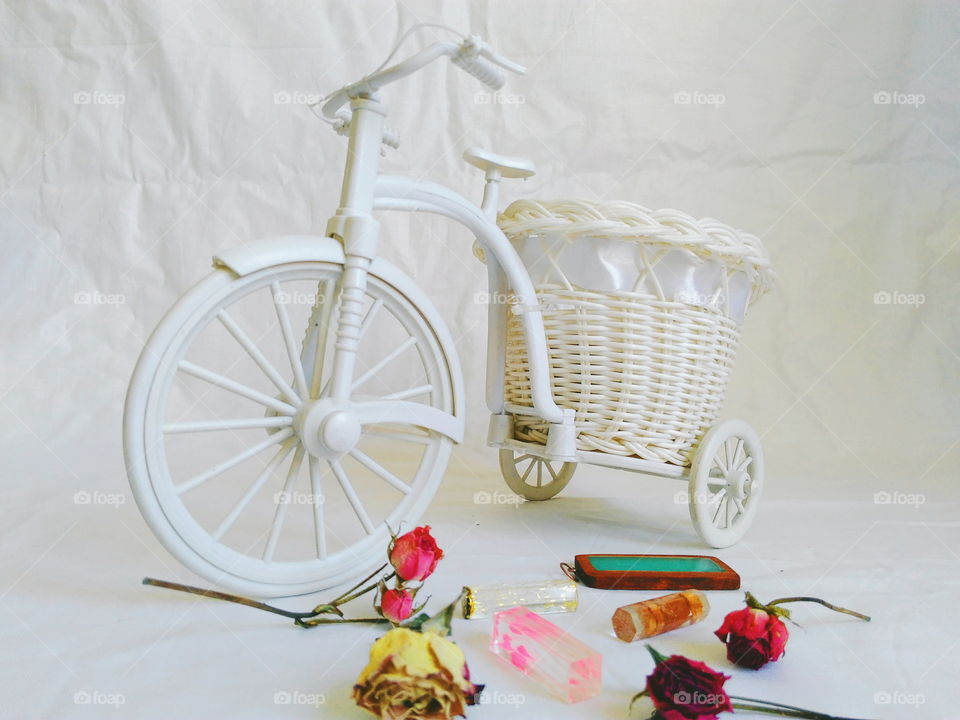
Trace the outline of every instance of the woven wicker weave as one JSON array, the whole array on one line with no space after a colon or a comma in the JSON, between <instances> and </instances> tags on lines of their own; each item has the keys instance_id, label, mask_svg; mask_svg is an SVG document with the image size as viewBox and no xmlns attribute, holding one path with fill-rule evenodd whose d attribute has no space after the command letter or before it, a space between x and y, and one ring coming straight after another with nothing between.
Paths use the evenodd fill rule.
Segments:
<instances>
[{"instance_id":1,"label":"woven wicker weave","mask_svg":"<svg viewBox=\"0 0 960 720\"><path fill-rule=\"evenodd\" d=\"M537 285L536 289L544 319L554 397L560 407L575 409L578 448L685 466L690 465L690 453L719 414L739 340L739 326L722 307L696 306L657 294L579 288L568 283ZM698 258L721 262L730 273L743 272L749 277L751 301L756 299L772 284L773 276L767 256L758 240L712 220L698 222L676 211L651 211L628 203L592 204L577 200L546 204L521 201L510 205L499 220L509 238L517 242L531 235L563 234L613 237L637 244L648 272L652 271L664 248L680 248ZM506 400L511 406L531 407L529 377L519 307L514 307L507 324ZM548 424L522 413L515 416L516 438L545 444Z\"/></svg>"}]
</instances>

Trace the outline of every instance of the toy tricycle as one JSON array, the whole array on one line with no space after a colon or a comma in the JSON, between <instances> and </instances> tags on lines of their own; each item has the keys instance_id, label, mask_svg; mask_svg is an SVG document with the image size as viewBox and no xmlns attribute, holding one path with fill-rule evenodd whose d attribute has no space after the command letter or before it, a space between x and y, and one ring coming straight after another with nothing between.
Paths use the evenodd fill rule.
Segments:
<instances>
[{"instance_id":1,"label":"toy tricycle","mask_svg":"<svg viewBox=\"0 0 960 720\"><path fill-rule=\"evenodd\" d=\"M180 298L154 330L136 366L127 395L124 422L125 457L134 494L144 517L165 547L189 568L218 585L246 594L277 596L313 592L356 577L380 559L392 529L413 524L431 502L453 447L464 436L464 382L452 337L432 302L410 278L378 255L382 226L373 211L435 212L468 227L486 264L490 290L487 374L491 444L499 448L503 476L514 491L531 500L548 499L564 488L581 462L688 480L690 514L703 539L718 548L740 539L756 512L763 481L763 459L758 437L743 421L716 422L747 301L764 290L769 267L758 241L713 221L696 221L672 210L657 214L627 203L516 203L497 221L500 182L534 174L532 163L474 147L463 156L486 176L480 207L440 184L380 173L379 160L384 144L397 145L378 91L444 56L494 90L504 83L501 68L520 73L524 68L498 55L476 35L457 43L438 42L395 65L377 71L327 96L321 113L349 142L340 203L323 236L277 236L222 252L214 258L214 271ZM566 254L591 250L598 257L621 246L635 261L628 287L591 288L566 277L579 261L564 263ZM690 276L672 291L664 268ZM551 244L551 254L536 255L536 243ZM549 255L548 269L535 265Z\"/></svg>"}]
</instances>

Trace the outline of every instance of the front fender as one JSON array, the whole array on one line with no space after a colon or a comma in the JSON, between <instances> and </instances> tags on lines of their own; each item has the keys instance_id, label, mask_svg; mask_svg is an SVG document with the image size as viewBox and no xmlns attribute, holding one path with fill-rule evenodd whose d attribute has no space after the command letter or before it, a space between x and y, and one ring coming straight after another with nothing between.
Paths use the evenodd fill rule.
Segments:
<instances>
[{"instance_id":1,"label":"front fender","mask_svg":"<svg viewBox=\"0 0 960 720\"><path fill-rule=\"evenodd\" d=\"M300 262L324 262L343 265L344 253L342 245L332 238L319 236L289 235L263 239L244 246L224 250L213 257L213 266L228 269L240 277L272 266ZM464 381L458 354L451 335L435 306L417 284L397 267L383 258L376 258L368 271L390 285L415 306L435 332L437 340L448 360L454 401L454 424L445 423L443 432L456 442L462 442L465 428L465 398Z\"/></svg>"}]
</instances>

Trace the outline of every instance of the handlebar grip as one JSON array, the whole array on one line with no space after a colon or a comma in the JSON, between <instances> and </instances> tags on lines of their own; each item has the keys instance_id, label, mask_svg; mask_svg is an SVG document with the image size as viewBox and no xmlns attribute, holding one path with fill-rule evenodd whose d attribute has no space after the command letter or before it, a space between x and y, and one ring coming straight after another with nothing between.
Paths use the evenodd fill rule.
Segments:
<instances>
[{"instance_id":1,"label":"handlebar grip","mask_svg":"<svg viewBox=\"0 0 960 720\"><path fill-rule=\"evenodd\" d=\"M495 65L486 59L478 55L470 56L460 54L455 56L451 59L453 63L488 86L493 90L499 90L504 84L506 80L504 73Z\"/></svg>"}]
</instances>

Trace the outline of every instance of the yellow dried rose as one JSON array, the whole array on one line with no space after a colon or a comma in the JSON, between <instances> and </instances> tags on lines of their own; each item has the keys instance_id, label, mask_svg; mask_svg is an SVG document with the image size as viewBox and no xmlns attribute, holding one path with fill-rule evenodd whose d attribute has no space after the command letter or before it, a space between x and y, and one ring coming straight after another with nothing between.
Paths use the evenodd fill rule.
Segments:
<instances>
[{"instance_id":1,"label":"yellow dried rose","mask_svg":"<svg viewBox=\"0 0 960 720\"><path fill-rule=\"evenodd\" d=\"M371 648L370 661L354 685L353 697L358 705L384 720L449 720L456 716L464 716L466 706L475 704L482 687L471 682L464 654L454 643L433 632L417 632L401 626L391 630L377 640Z\"/></svg>"}]
</instances>

